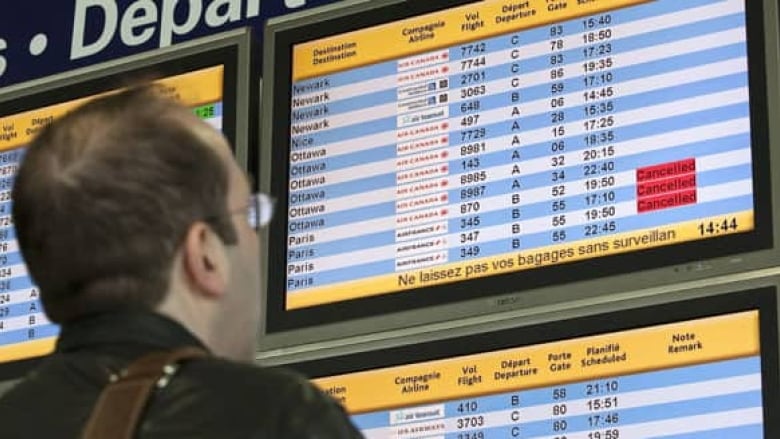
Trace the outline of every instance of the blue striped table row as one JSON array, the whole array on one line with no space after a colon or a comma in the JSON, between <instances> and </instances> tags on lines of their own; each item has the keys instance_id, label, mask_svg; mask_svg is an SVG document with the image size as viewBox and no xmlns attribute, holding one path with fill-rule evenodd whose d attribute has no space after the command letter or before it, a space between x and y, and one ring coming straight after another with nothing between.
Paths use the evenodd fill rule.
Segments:
<instances>
[{"instance_id":1,"label":"blue striped table row","mask_svg":"<svg viewBox=\"0 0 780 439\"><path fill-rule=\"evenodd\" d=\"M519 427L520 437L527 438L559 434L566 434L627 427L633 425L712 414L720 416L725 412L747 409L761 409L761 390L705 398L695 399L695 394L690 400L661 404L655 404L648 400L645 406L631 409L617 409L600 413L594 413L571 417L554 417L550 414L547 419L535 421L525 420L521 409L489 413L481 412L455 417L429 421L423 424L402 426L398 425L375 430L367 429L362 431L368 439L375 437L389 437L388 433L396 432L428 426L436 426L434 432L459 434L480 432L491 437L506 437L506 433L514 427ZM760 376L756 377L760 385ZM457 427L465 424L469 426ZM746 423L752 424L752 420Z\"/></svg>"},{"instance_id":2,"label":"blue striped table row","mask_svg":"<svg viewBox=\"0 0 780 439\"><path fill-rule=\"evenodd\" d=\"M679 85L675 85L647 92L625 96L615 95L610 99L573 108L559 109L547 109L536 115L528 115L520 104L520 133L526 131L576 122L583 122L599 116L619 115L624 112L641 109L648 106L648 102L673 102L747 87L747 78L744 72ZM324 164L326 170L332 171L376 161L397 158L399 154L397 143L346 153L341 153L335 148L322 147L320 153L306 155L296 151L290 169L301 165L320 166ZM483 127L490 131L491 138L517 132L513 127L517 117L512 116L512 106L506 107L509 101L509 93L479 99L481 109L468 115L480 115L478 122L468 129ZM449 125L455 129L448 130L449 134L447 144L457 145L463 143L459 137L461 131L460 118L448 120ZM523 153L523 158L534 158L538 156L551 154L548 146L537 153L528 151ZM559 113L563 115L561 123L551 123L551 113ZM584 139L579 139L570 146L577 148L586 148ZM493 108L500 108L505 111L497 117L490 117ZM450 115L457 111L457 105L450 107ZM327 158L317 160L318 156ZM457 154L457 147L452 150Z\"/></svg>"},{"instance_id":3,"label":"blue striped table row","mask_svg":"<svg viewBox=\"0 0 780 439\"><path fill-rule=\"evenodd\" d=\"M705 6L723 7L723 0L690 0L683 2L672 0L661 0L633 7L610 11L611 21L609 26L624 24L628 27L636 27L636 24L649 18L676 12L682 12L693 19L701 16L697 9ZM390 61L301 81L294 83L299 89L305 89L323 79L328 79L332 88L347 86L358 83L368 78L383 77L396 74L399 70L397 61ZM542 26L523 31L510 33L479 41L485 43L486 47L493 51L510 49L517 45L528 45L550 41L550 26ZM588 17L582 17L558 23L562 28L561 36L576 35L604 26L583 26L582 22ZM455 60L470 58L474 55L460 50L460 45L449 50L449 58ZM293 87L293 96L300 95L306 93L295 93L297 88ZM516 43L513 43L513 37L517 37Z\"/></svg>"},{"instance_id":4,"label":"blue striped table row","mask_svg":"<svg viewBox=\"0 0 780 439\"><path fill-rule=\"evenodd\" d=\"M58 336L60 331L60 326L48 322L43 314L38 314L34 316L35 318L35 323L29 324L29 319L27 326L19 329L8 331L0 331L0 346L5 346L17 343L21 343L33 340L48 338Z\"/></svg>"},{"instance_id":5,"label":"blue striped table row","mask_svg":"<svg viewBox=\"0 0 780 439\"><path fill-rule=\"evenodd\" d=\"M586 58L580 59L565 51L563 61L555 65L549 65L550 54L546 53L537 60L486 66L467 72L449 71L434 78L426 78L429 89L415 92L412 99L400 100L398 94L400 89L375 90L349 98L339 100L334 93L328 93L328 103L294 109L292 113L293 128L306 126L313 120L327 116L331 131L352 127L362 135L378 132L379 128L388 129L399 115L410 112L406 107L408 103L419 103L420 96L428 95L431 100L445 93L447 103L454 102L450 107L449 115L460 114L458 102L472 99L463 96L460 90L486 83L486 90L477 97L490 97L492 106L497 101L506 105L513 103L511 92L518 92L524 101L539 99L551 95L551 84L563 84L563 92L583 91L586 86L609 85L598 77L585 81L588 76L596 75L599 71L591 71ZM734 30L733 44L726 38L714 48L686 46L683 42L678 42L679 50L671 49L660 56L653 52L652 38L644 35L636 38L649 48L644 55L620 50L620 39L609 43L609 52L599 59L609 58L611 64L606 68L613 76L612 82L636 80L734 57L746 58L744 38L739 32L740 22L744 23L744 18L738 15L720 18L712 23L704 23L715 31ZM659 31L656 37L666 39L658 44L679 41L665 31ZM699 35L699 31L695 28L681 30L687 35ZM368 130L368 122L377 122L377 131ZM556 79L550 77L550 70L558 71ZM326 144L327 137L318 141Z\"/></svg>"},{"instance_id":6,"label":"blue striped table row","mask_svg":"<svg viewBox=\"0 0 780 439\"><path fill-rule=\"evenodd\" d=\"M2 299L0 297L0 321L36 314L43 312L42 304L40 299L31 300L24 302L5 305L1 303ZM7 328L0 328L0 332L7 331ZM4 293L0 293L1 297Z\"/></svg>"},{"instance_id":7,"label":"blue striped table row","mask_svg":"<svg viewBox=\"0 0 780 439\"><path fill-rule=\"evenodd\" d=\"M749 113L748 104L737 104L726 108L703 111L683 116L666 117L633 126L625 125L591 133L596 136L592 148L613 146L613 155L607 159L616 159L627 156L645 156L645 165L659 164L675 158L697 157L715 150L719 152L730 149L736 150L746 147L749 143L736 143L735 135L748 133L747 117ZM291 194L300 191L326 190L329 198L344 197L382 189L395 188L404 182L398 181L400 172L396 160L387 160L334 171L322 170L290 181ZM545 157L544 150L550 150L550 141L513 146L510 139L498 138L490 144L492 150L504 148L496 157L497 162L506 164L494 169L499 179L528 176L538 173L545 173L574 164L580 167L580 171L573 171L578 175L583 175L582 147L577 148L576 143L582 136L572 136L558 139L565 143L565 151ZM449 167L422 176L408 182L437 177L448 177L448 185L456 188L462 186L460 175L487 168L465 170L458 165L467 157L443 162ZM563 164L551 162L552 158L562 154L568 156ZM701 148L697 151L685 150L683 156L678 153L683 145ZM489 131L485 130L485 138L475 139L473 143L490 142ZM523 160L525 151L536 158L527 161ZM457 147L447 150L448 155L459 154ZM636 144L648 144L646 148L636 150ZM513 160L513 155L516 150L521 160ZM658 142L660 136L665 134L663 142ZM520 172L513 172L516 164ZM711 131L720 127L722 131Z\"/></svg>"},{"instance_id":8,"label":"blue striped table row","mask_svg":"<svg viewBox=\"0 0 780 439\"><path fill-rule=\"evenodd\" d=\"M0 216L0 250L2 250L2 244L16 245L16 232L14 227L10 223L10 206L5 206L2 204L0 204L0 211L4 210L4 207L8 209L8 213L7 216Z\"/></svg>"},{"instance_id":9,"label":"blue striped table row","mask_svg":"<svg viewBox=\"0 0 780 439\"><path fill-rule=\"evenodd\" d=\"M732 416L723 422L721 413L701 417L681 418L672 422L659 422L643 424L634 428L613 428L598 430L593 430L564 434L554 434L533 437L526 435L517 427L494 430L477 435L470 435L466 433L454 433L450 434L423 436L430 439L564 439L613 439L617 438L650 439L765 439L764 427L762 422L753 423L740 419L744 414L755 415L759 412L755 410L728 412ZM391 438L395 439L420 438L417 434L406 435L393 433L386 436L382 435L368 436L369 439ZM673 433L675 427L680 431L687 431L680 434ZM716 426L712 426L711 420L718 421Z\"/></svg>"},{"instance_id":10,"label":"blue striped table row","mask_svg":"<svg viewBox=\"0 0 780 439\"><path fill-rule=\"evenodd\" d=\"M636 187L636 170L648 166L674 162L692 158L696 159L697 187L715 185L746 178L744 165L751 166L751 154L744 137L740 135L721 140L673 147L626 156L619 149L614 157L572 166L551 167L537 172L526 171L519 165L520 172L515 175L512 162L498 167L481 168L462 174L434 176L419 182L421 188L430 186L430 190L416 191L408 195L399 195L394 174L359 181L360 192L343 184L323 187L318 190L289 195L293 199L309 195L309 203L298 203L288 211L291 233L295 232L292 227L296 221L307 220L316 225L305 231L329 228L398 214L399 203L410 196L421 197L434 193L448 195L443 203L426 203L419 208L450 204L505 195L509 199L516 193L523 199L519 204L526 205L595 192L601 189L588 183L594 179L612 178L609 188ZM552 188L565 184L566 190L553 197ZM728 157L736 161L719 163L715 160ZM462 192L479 187L479 192L471 191L464 199ZM461 182L468 175L478 175L469 182ZM714 172L740 165L739 170ZM405 208L402 213L412 212L415 208ZM426 182L434 183L426 186Z\"/></svg>"},{"instance_id":11,"label":"blue striped table row","mask_svg":"<svg viewBox=\"0 0 780 439\"><path fill-rule=\"evenodd\" d=\"M638 200L638 187L647 188L646 183L635 183L635 172L629 171L584 179L579 176L551 181L549 174L539 178L537 184L531 184L537 180L523 178L489 181L483 184L453 191L442 190L419 197L412 201L380 201L376 204L311 216L296 215L290 223L290 228L297 227L298 221L308 221L315 226L306 231L321 230L325 233L329 229L350 225L358 225L380 219L396 219L382 222L384 227L374 226L360 229L359 236L382 231L392 231L408 226L403 218L436 208L447 209L446 213L433 216L423 215L414 220L409 218L408 223L422 223L427 217L430 222L437 219L457 219L477 212L487 213L509 209L522 209L522 215L512 218L526 220L545 217L553 214L590 208L595 204L615 204ZM702 189L750 179L752 175L751 164L739 164L732 166L728 163L722 163L723 168L698 172L686 181L687 185L676 190L691 189ZM599 203L588 202L589 195L606 189L617 191L610 198ZM339 233L328 241L358 236ZM654 195L674 192L675 188L663 190L662 185ZM476 210L467 205L476 202L481 204Z\"/></svg>"},{"instance_id":12,"label":"blue striped table row","mask_svg":"<svg viewBox=\"0 0 780 439\"><path fill-rule=\"evenodd\" d=\"M376 102L364 102L357 112L346 113L342 116L330 115L326 118L293 125L293 134L290 145L295 145L304 139L313 146L323 146L349 139L366 137L382 133L424 124L437 119L403 122L403 118L392 108L383 115L369 110ZM442 108L438 113L430 110L426 112L448 121L459 122L460 118L448 118L460 114L460 102L480 100L496 94L499 101L503 101L506 109L502 119L510 119L514 105L561 96L565 93L582 93L592 90L599 90L595 83L586 84L580 76L528 86L519 82L513 84L510 78L502 81L479 85L480 89L477 96L462 99L458 98L460 91L451 91L446 94L448 105L434 107L434 109ZM669 55L661 62L655 61L631 70L620 70L619 54L610 57L614 62L614 66L594 72L593 76L606 71L612 74L612 81L598 79L601 87L612 86L631 81L652 81L652 77L705 64L734 59L744 52L744 44L725 44L721 47L678 55ZM656 97L657 101L648 101L644 105L653 105L676 100L675 94L669 94L664 97ZM656 87L666 88L678 85L674 83L655 83ZM576 101L568 100L568 105L575 105L585 101L580 99ZM553 84L563 84L554 91L552 89ZM517 93L519 100L515 100L512 93ZM327 120L327 127L320 122ZM376 118L371 114L375 114L383 118ZM488 102L495 105L493 101Z\"/></svg>"},{"instance_id":13,"label":"blue striped table row","mask_svg":"<svg viewBox=\"0 0 780 439\"><path fill-rule=\"evenodd\" d=\"M447 216L446 227L440 229L440 236L467 230L473 230L502 225L509 225L528 220L549 217L556 215L579 213L595 208L630 203L636 206L637 194L636 185L609 188L596 193L596 198L589 195L566 196L554 199L525 201L522 205L513 202L513 195L502 190L506 184L493 183L485 186L484 197L469 198L469 202L483 202L477 212L460 213L458 205L445 204L441 206L453 212ZM295 254L289 254L288 262L307 260L313 256L322 257L362 250L407 241L398 237L398 229L393 229L375 232L356 227L359 231L353 236L338 239L340 234L331 240L321 239L319 244L295 246ZM337 215L320 217L329 228L396 215L395 203L384 203L358 210L343 212ZM752 167L748 165L739 165L718 170L696 174L696 186L700 188L729 182L746 180L752 178ZM487 197L493 196L494 191L507 196L503 208L494 208L483 201ZM450 193L451 200L457 200L460 194ZM475 215L480 218L476 224L471 220ZM329 231L325 227L320 235L327 235ZM519 214L515 215L511 213L516 210ZM620 218L619 212L613 215ZM748 209L754 206L743 206Z\"/></svg>"},{"instance_id":14,"label":"blue striped table row","mask_svg":"<svg viewBox=\"0 0 780 439\"><path fill-rule=\"evenodd\" d=\"M420 187L429 189L410 195L396 195L390 192L363 204L362 199L353 207L346 205L342 208L327 191L307 195L322 205L322 209L300 207L294 212L311 212L315 214L292 213L289 230L293 235L300 220L310 221L314 226L306 229L306 233L394 216L403 216L435 207L445 206L456 211L447 213L447 218L456 218L463 203L478 201L490 201L482 206L482 212L510 207L515 208L523 207L523 219L547 216L559 211L584 209L597 204L627 202L640 197L664 193L674 189L654 186L669 181L636 182L636 167L621 166L620 160L604 160L581 166L534 174L527 177L523 175L511 176L511 169L505 172L508 177L492 172L485 174L483 181L449 189L452 185L443 185L444 179L435 179L433 184L422 182ZM676 190L708 187L751 178L753 169L749 162L750 150L740 149L732 153L709 155L704 158L739 158L734 162L721 162L716 168L703 167L700 162L697 172L681 176L669 176L670 179L687 177L686 185ZM586 201L591 195L605 189L615 191L611 198L600 202ZM389 223L383 228L372 227L366 231L390 230L398 227ZM669 163L692 156L688 155L668 159L661 163ZM460 212L461 215L469 214L469 210ZM316 212L329 212L322 215Z\"/></svg>"},{"instance_id":15,"label":"blue striped table row","mask_svg":"<svg viewBox=\"0 0 780 439\"><path fill-rule=\"evenodd\" d=\"M535 426L529 429L523 424L508 424L504 426L470 431L463 431L455 429L448 429L446 423L431 423L418 429L400 427L371 431L363 431L365 439L416 439L421 438L438 439L601 439L629 438L634 439L660 439L664 438L703 439L765 439L762 412L762 407L756 406L716 412L704 412L703 414L677 417L672 416L655 419L639 423L623 425L610 425L579 430L562 430L552 421L553 426L545 428Z\"/></svg>"},{"instance_id":16,"label":"blue striped table row","mask_svg":"<svg viewBox=\"0 0 780 439\"><path fill-rule=\"evenodd\" d=\"M0 280L0 294L13 291L22 290L26 290L36 287L29 276L22 276L15 278Z\"/></svg>"},{"instance_id":17,"label":"blue striped table row","mask_svg":"<svg viewBox=\"0 0 780 439\"><path fill-rule=\"evenodd\" d=\"M729 198L729 194L723 194L723 199L621 218L603 220L583 225L554 227L550 225L547 230L535 233L521 232L512 236L511 225L507 225L503 237L496 239L487 238L476 243L460 244L457 239L440 243L440 250L434 253L443 255L436 260L437 265L467 259L507 255L516 259L518 252L525 252L526 257L535 258L533 250L560 243L553 232L564 233L566 244L573 244L584 239L608 237L615 234L661 227L676 223L713 218L725 218L734 213L753 209L753 194ZM291 294L311 288L355 280L358 272L361 279L404 271L398 264L397 246L388 246L381 248L369 248L363 251L345 252L320 258L303 258L302 262L287 264L287 292ZM573 247L559 257L562 262L576 255L577 248ZM477 254L461 255L461 250L476 245L480 246ZM619 243L626 248L631 248L631 242ZM581 249L598 255L598 250ZM424 266L420 265L416 269L422 271ZM414 264L405 269L415 269ZM531 265L541 265L542 261Z\"/></svg>"},{"instance_id":18,"label":"blue striped table row","mask_svg":"<svg viewBox=\"0 0 780 439\"><path fill-rule=\"evenodd\" d=\"M523 102L512 104L511 92L481 97L473 101L479 103L479 111L469 111L467 116L478 116L477 121L466 129L461 124L463 117L445 119L449 126L449 144L463 143L458 134L463 130L484 127L491 131L491 135L504 135L518 131L514 127L516 120L520 122L520 132L586 121L599 116L607 116L644 108L650 105L656 105L684 100L734 90L747 89L747 76L745 70L734 74L722 73L722 76L681 84L674 84L642 93L625 95L614 92L611 98L595 102L562 108L550 108L548 104L534 115L525 109ZM376 146L353 151L346 154L340 153L340 149L326 146L315 147L324 151L321 155L332 157L325 161L328 165L328 169L333 170L355 165L367 160L371 161L396 157L398 153L397 142L393 144ZM385 120L383 127L375 132L396 130L394 117ZM297 149L293 154L295 164L314 161L312 158L297 159L302 156ZM459 104L452 104L448 110L450 115L460 114ZM551 117L554 112L560 122L552 122ZM312 135L313 142L322 140L319 135ZM358 136L362 133L350 131L350 136ZM513 114L517 110L521 116Z\"/></svg>"},{"instance_id":19,"label":"blue striped table row","mask_svg":"<svg viewBox=\"0 0 780 439\"><path fill-rule=\"evenodd\" d=\"M477 183L522 178L524 189L550 185L551 171L564 171L570 181L593 176L597 172L590 165L611 162L614 167L611 171L618 172L666 162L741 149L750 146L750 136L745 127L733 134L727 131L711 132L706 129L716 123L745 120L749 111L747 104L737 104L731 107L700 112L684 117L673 117L635 126L623 126L591 133L595 136L593 144L584 147L577 144L578 137L561 139L559 144L562 151L551 153L550 142L513 146L497 140L479 139L471 145L486 152L462 156L459 147L442 148L420 153L420 165L399 166L398 159L370 162L359 167L330 170L324 162L311 168L320 169L291 180L290 207L298 206L362 194L372 191L400 187L408 183L435 178L447 178L447 187L457 189ZM684 130L690 132L699 126L703 129L696 134L708 140L683 143L691 140L690 136L676 139L669 143L655 143L645 148L638 148L636 143L642 143L658 134ZM484 170L491 178L478 181L462 181L461 176ZM387 194L386 201L399 199L394 189ZM365 204L352 201L351 208L365 207ZM409 181L402 181L403 175L410 175ZM435 172L426 172L431 167L439 169ZM305 179L314 183L309 186L304 184ZM415 169L423 169L418 178Z\"/></svg>"},{"instance_id":20,"label":"blue striped table row","mask_svg":"<svg viewBox=\"0 0 780 439\"><path fill-rule=\"evenodd\" d=\"M7 150L9 151L0 152L0 166L2 166L20 163L26 152L26 148L16 148L18 149Z\"/></svg>"},{"instance_id":21,"label":"blue striped table row","mask_svg":"<svg viewBox=\"0 0 780 439\"><path fill-rule=\"evenodd\" d=\"M597 399L602 399L622 394L649 391L661 388L668 388L761 373L760 357L749 357L728 360L716 364L708 363L672 369L648 372L573 383L565 383L558 386L550 386L497 395L489 395L461 400L445 401L431 404L442 404L442 415L448 417L460 416L465 412L459 410L464 402L475 403L481 412L501 411L512 407L513 397L519 397L520 407L545 406L573 401L586 402ZM431 405L401 408L377 412L353 415L352 420L362 429L388 426L393 412L397 410L409 410L423 409ZM619 382L615 390L615 381Z\"/></svg>"},{"instance_id":22,"label":"blue striped table row","mask_svg":"<svg viewBox=\"0 0 780 439\"><path fill-rule=\"evenodd\" d=\"M11 241L8 240L0 242L0 267L8 267L25 263L24 262L21 253L18 249L18 246L15 240Z\"/></svg>"},{"instance_id":23,"label":"blue striped table row","mask_svg":"<svg viewBox=\"0 0 780 439\"><path fill-rule=\"evenodd\" d=\"M24 304L30 309L32 308L31 303L40 299L40 293L37 287L32 287L16 290L11 290L0 292L0 306L8 306L20 304Z\"/></svg>"},{"instance_id":24,"label":"blue striped table row","mask_svg":"<svg viewBox=\"0 0 780 439\"><path fill-rule=\"evenodd\" d=\"M605 87L595 88L589 91L563 94L528 102L522 101L515 103L502 110L492 110L480 115L479 123L487 124L506 119L506 114L526 116L537 114L551 114L552 105L578 105L583 111L594 106L598 108L617 98L625 98L633 95L668 89L670 94L681 91L676 87L693 86L700 82L737 74L745 74L746 64L744 58L732 58L635 80L621 82ZM408 150L404 145L446 134L454 128L456 133L460 134L460 117L453 120L443 119L420 125L382 132L377 134L348 139L325 145L317 144L312 136L305 136L292 140L291 162L298 162L325 157L358 154L384 147L397 145L398 153L404 155L417 149ZM462 105L472 118L485 96ZM662 108L668 104L649 105L662 114ZM696 102L705 97L719 95L719 93L710 93L692 101ZM550 140L551 134L547 129L542 140ZM687 99L679 102L690 105ZM489 83L486 87L486 94L490 91Z\"/></svg>"},{"instance_id":25,"label":"blue striped table row","mask_svg":"<svg viewBox=\"0 0 780 439\"><path fill-rule=\"evenodd\" d=\"M403 437L413 430L435 429L442 433L479 433L488 437L505 437L508 431L518 432L520 437L541 437L554 434L572 434L610 429L641 429L670 419L687 420L712 414L724 417L743 415L739 421L719 425L715 422L697 430L704 431L761 425L761 386L760 361L758 356L667 370L663 370L593 381L451 401L433 402L427 405L414 407L394 407L385 411L354 415L352 419L367 437ZM672 435L674 431L657 430L653 437ZM593 388L609 390L594 393Z\"/></svg>"}]
</instances>

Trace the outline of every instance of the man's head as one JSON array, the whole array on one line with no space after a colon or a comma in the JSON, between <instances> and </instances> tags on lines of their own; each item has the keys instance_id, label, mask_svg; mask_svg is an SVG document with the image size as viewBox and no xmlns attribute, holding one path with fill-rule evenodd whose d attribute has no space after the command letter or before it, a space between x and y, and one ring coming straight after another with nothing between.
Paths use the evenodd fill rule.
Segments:
<instances>
[{"instance_id":1,"label":"man's head","mask_svg":"<svg viewBox=\"0 0 780 439\"><path fill-rule=\"evenodd\" d=\"M257 235L246 222L249 188L245 175L237 166L223 137L185 108L159 95L152 88L138 88L92 101L44 129L28 148L13 189L13 217L21 250L34 281L39 285L45 310L52 321L63 324L89 314L132 308L157 310L181 321L218 354L234 357L251 357L257 326L259 278L259 248Z\"/></svg>"}]
</instances>

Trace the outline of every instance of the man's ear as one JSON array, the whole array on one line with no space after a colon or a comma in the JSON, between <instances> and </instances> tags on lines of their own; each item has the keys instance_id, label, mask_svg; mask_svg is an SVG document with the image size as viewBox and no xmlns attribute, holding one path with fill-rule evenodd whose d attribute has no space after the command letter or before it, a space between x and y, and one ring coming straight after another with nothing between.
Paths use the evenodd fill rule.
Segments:
<instances>
[{"instance_id":1,"label":"man's ear","mask_svg":"<svg viewBox=\"0 0 780 439\"><path fill-rule=\"evenodd\" d=\"M184 270L188 281L195 291L199 291L206 296L213 298L220 298L227 292L229 276L229 266L223 242L209 226L202 222L196 222L188 230L182 248Z\"/></svg>"}]
</instances>

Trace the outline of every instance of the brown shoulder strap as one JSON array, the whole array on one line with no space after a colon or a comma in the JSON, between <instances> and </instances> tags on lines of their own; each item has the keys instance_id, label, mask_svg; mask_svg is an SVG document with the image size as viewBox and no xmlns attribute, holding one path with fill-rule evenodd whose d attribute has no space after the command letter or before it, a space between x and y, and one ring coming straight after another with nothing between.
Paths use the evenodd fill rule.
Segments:
<instances>
[{"instance_id":1,"label":"brown shoulder strap","mask_svg":"<svg viewBox=\"0 0 780 439\"><path fill-rule=\"evenodd\" d=\"M104 439L108 438L125 439L133 439L142 414L148 399L157 384L164 385L166 381L176 370L175 365L184 360L203 357L209 355L203 350L192 346L170 351L154 352L144 356L131 363L121 377L107 385L100 395L91 415L86 424L83 434L82 439Z\"/></svg>"}]
</instances>

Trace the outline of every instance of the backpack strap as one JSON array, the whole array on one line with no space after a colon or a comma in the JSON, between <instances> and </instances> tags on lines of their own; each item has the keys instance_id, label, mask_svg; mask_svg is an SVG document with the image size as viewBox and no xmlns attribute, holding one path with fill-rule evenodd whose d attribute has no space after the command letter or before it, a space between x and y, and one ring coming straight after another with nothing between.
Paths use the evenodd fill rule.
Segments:
<instances>
[{"instance_id":1,"label":"backpack strap","mask_svg":"<svg viewBox=\"0 0 780 439\"><path fill-rule=\"evenodd\" d=\"M149 398L156 387L164 387L178 368L178 363L185 360L205 357L210 355L202 349L194 347L185 347L170 351L153 352L143 356L130 364L119 377L112 376L111 381L102 391L83 431L82 439L103 439L107 438L126 439L133 439L142 414Z\"/></svg>"}]
</instances>

